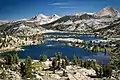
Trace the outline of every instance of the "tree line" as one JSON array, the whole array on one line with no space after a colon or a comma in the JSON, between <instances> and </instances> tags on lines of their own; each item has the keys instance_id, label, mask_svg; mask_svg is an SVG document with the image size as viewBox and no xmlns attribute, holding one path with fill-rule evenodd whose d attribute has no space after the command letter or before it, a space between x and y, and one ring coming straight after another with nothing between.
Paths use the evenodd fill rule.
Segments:
<instances>
[{"instance_id":1,"label":"tree line","mask_svg":"<svg viewBox=\"0 0 120 80\"><path fill-rule=\"evenodd\" d=\"M100 65L94 60L89 59L91 60L83 60L79 58L80 57L74 55L72 59L73 60L68 60L70 59L66 56L63 57L61 53L59 51L57 54L56 52L53 56L52 61L51 59L52 63L52 66L49 68L54 71L52 72L55 73L55 70L59 70L63 69L61 68L66 69L66 66L73 65L83 67L88 69L92 68L94 69L96 73L96 77L110 77L112 74L112 70L111 66L107 65ZM11 65L16 64L20 65L20 72L23 78L32 78L32 61L31 57L28 56L23 62L20 62L20 60L18 56L17 55L18 54L13 55L9 55L5 58L6 62L5 61L6 65ZM49 59L48 59L47 55L43 54L40 54L39 62L40 60L40 62L44 62L48 60L51 60ZM66 72L64 70L63 75L66 76Z\"/></svg>"}]
</instances>

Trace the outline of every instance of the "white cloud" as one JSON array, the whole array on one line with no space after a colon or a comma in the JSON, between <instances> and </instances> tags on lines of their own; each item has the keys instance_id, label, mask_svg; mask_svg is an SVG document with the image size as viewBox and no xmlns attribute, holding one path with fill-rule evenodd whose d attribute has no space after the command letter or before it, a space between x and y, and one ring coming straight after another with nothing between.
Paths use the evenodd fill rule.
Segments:
<instances>
[{"instance_id":1,"label":"white cloud","mask_svg":"<svg viewBox=\"0 0 120 80\"><path fill-rule=\"evenodd\" d=\"M58 8L76 8L78 7L70 6L65 6L61 7Z\"/></svg>"},{"instance_id":2,"label":"white cloud","mask_svg":"<svg viewBox=\"0 0 120 80\"><path fill-rule=\"evenodd\" d=\"M75 2L55 2L57 3L52 3L47 5L54 6L58 6L58 8L65 8L63 9L67 8L65 9L70 8L78 8L74 6Z\"/></svg>"},{"instance_id":3,"label":"white cloud","mask_svg":"<svg viewBox=\"0 0 120 80\"><path fill-rule=\"evenodd\" d=\"M56 6L59 5L68 5L68 3L50 3L52 4L47 4L50 5Z\"/></svg>"}]
</instances>

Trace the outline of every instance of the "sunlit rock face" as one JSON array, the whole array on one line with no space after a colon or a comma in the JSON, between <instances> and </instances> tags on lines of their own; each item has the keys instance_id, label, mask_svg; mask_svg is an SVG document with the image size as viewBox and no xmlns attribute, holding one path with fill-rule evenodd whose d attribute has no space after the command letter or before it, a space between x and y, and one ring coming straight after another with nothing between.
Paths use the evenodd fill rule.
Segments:
<instances>
[{"instance_id":1,"label":"sunlit rock face","mask_svg":"<svg viewBox=\"0 0 120 80\"><path fill-rule=\"evenodd\" d=\"M103 17L107 16L110 17L114 17L118 15L119 13L117 10L111 7L106 7L101 10L95 13L96 16Z\"/></svg>"},{"instance_id":2,"label":"sunlit rock face","mask_svg":"<svg viewBox=\"0 0 120 80\"><path fill-rule=\"evenodd\" d=\"M35 16L30 19L31 22L37 22L41 25L45 24L50 23L60 18L61 17L55 14L51 16L47 16L43 14L39 14Z\"/></svg>"}]
</instances>

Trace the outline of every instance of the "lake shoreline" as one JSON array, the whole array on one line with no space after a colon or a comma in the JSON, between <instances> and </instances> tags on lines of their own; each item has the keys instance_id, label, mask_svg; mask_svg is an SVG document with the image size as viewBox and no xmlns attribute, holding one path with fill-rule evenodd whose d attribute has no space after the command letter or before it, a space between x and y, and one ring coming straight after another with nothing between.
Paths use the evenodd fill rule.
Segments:
<instances>
[{"instance_id":1,"label":"lake shoreline","mask_svg":"<svg viewBox=\"0 0 120 80\"><path fill-rule=\"evenodd\" d=\"M3 53L5 53L11 51L23 51L25 49L22 49L22 47L27 46L34 45L38 45L42 43L44 43L40 41L39 43L39 41L34 43L29 43L29 41L25 43L28 43L26 44L21 46L17 46L13 47L5 48L0 49L0 54Z\"/></svg>"},{"instance_id":2,"label":"lake shoreline","mask_svg":"<svg viewBox=\"0 0 120 80\"><path fill-rule=\"evenodd\" d=\"M87 38L88 40L91 39L89 40L94 39L92 40L97 39L98 39L100 38L95 36L92 34L90 35L86 34L88 35L83 34L83 35L80 34L80 37L78 39L70 38L59 38L61 39L54 38L56 42L55 42L52 40L45 41L46 39L47 38L42 39L44 40L40 42L36 41L34 43L30 44L27 43L31 42L33 41L26 41L26 45L25 45L11 49L10 47L11 50L4 51L3 53L6 53L10 51L10 52L13 51L17 51L20 53L18 54L20 58L24 59L27 56L29 56L33 58L34 59L38 59L38 55L39 57L41 53L43 53L50 57L51 57L51 54L54 54L56 52L60 52L64 54L65 55L63 56L68 56L70 60L71 58L71 56L75 55L81 57L85 58L84 57L90 58L97 59L97 55L99 55L99 57L103 56L105 60L106 59L107 59L106 62L108 62L107 55L106 56L101 53L103 52L100 52L100 54L95 53L91 51L85 49L83 46L87 45L85 44L84 43L84 42ZM65 42L67 44L65 45L60 45L62 44L61 41ZM75 45L68 44L68 42L71 42ZM32 55L32 53L34 53L37 55ZM65 54L66 53L70 53L70 55ZM75 33L76 34L71 34L71 36L77 34ZM64 35L64 33L60 33L63 35ZM82 36L85 37L81 39ZM52 43L48 41L53 41ZM44 43L41 45L39 44ZM25 48L25 52L24 50ZM77 45L78 44L80 45ZM37 46L34 46L35 45ZM99 62L99 59L98 60Z\"/></svg>"}]
</instances>

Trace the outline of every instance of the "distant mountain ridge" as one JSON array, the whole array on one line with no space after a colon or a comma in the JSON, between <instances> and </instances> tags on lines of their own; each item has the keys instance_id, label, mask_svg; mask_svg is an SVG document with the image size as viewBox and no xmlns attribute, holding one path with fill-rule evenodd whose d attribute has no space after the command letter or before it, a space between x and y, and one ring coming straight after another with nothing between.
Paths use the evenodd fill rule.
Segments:
<instances>
[{"instance_id":1,"label":"distant mountain ridge","mask_svg":"<svg viewBox=\"0 0 120 80\"><path fill-rule=\"evenodd\" d=\"M119 17L120 13L120 12L113 8L109 7L106 7L101 10L95 13L91 13L93 14L89 13L79 14L80 13L76 14L67 16L64 16L57 20L52 22L53 23L50 23L42 25L41 26L48 29L59 30L74 31L81 31L79 32L90 31L95 30L109 26L113 21Z\"/></svg>"},{"instance_id":2,"label":"distant mountain ridge","mask_svg":"<svg viewBox=\"0 0 120 80\"><path fill-rule=\"evenodd\" d=\"M115 23L113 22L118 19L120 14L120 12L113 8L109 7L106 7L101 10L95 13L86 13L70 15L63 16L61 17L55 14L51 16L47 16L43 14L39 14L31 18L26 20L22 20L10 22L6 23L7 24L0 25L0 31L4 31L10 34L10 33L14 34L15 32L18 36L19 34L28 35L37 34L44 30L48 30L48 29L52 30L69 31L86 32L93 32L97 30L105 28L109 26L112 26L110 25Z\"/></svg>"}]
</instances>

